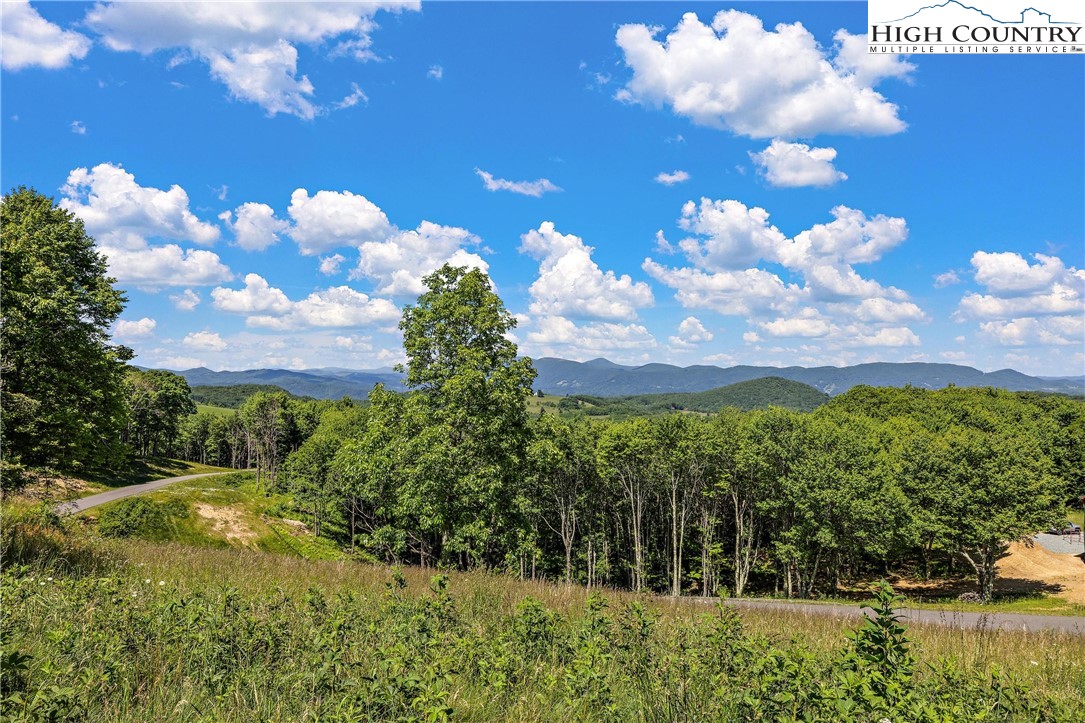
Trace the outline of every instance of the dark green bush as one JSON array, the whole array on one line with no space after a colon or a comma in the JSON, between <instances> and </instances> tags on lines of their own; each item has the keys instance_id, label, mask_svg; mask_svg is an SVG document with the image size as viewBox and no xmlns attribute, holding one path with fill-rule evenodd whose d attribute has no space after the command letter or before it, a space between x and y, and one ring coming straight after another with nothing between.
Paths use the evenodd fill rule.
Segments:
<instances>
[{"instance_id":1,"label":"dark green bush","mask_svg":"<svg viewBox=\"0 0 1085 723\"><path fill-rule=\"evenodd\" d=\"M170 500L163 502L156 502L144 497L132 497L117 502L104 508L99 518L98 527L100 534L106 537L120 538L135 537L154 540L166 539L169 535L173 518L182 518L188 516L188 505L180 500Z\"/></svg>"}]
</instances>

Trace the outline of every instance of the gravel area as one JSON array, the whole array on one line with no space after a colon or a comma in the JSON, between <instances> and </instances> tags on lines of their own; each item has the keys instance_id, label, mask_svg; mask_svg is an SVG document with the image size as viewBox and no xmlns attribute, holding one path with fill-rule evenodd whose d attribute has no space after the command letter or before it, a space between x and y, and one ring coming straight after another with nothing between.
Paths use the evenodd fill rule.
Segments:
<instances>
[{"instance_id":1,"label":"gravel area","mask_svg":"<svg viewBox=\"0 0 1085 723\"><path fill-rule=\"evenodd\" d=\"M1050 551L1058 553L1080 555L1085 553L1085 542L1082 534L1072 535L1055 535L1044 533L1035 535L1034 540L1040 545Z\"/></svg>"}]
</instances>

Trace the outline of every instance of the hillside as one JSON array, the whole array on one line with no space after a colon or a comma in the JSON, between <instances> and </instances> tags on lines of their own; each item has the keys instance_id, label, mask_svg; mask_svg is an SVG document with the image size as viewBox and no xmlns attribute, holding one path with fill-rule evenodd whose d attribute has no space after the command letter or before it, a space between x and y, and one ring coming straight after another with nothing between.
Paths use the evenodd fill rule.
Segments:
<instances>
[{"instance_id":1,"label":"hillside","mask_svg":"<svg viewBox=\"0 0 1085 723\"><path fill-rule=\"evenodd\" d=\"M573 395L558 404L559 410L566 413L581 413L591 416L604 416L615 418L667 413L677 411L714 413L730 406L745 411L775 406L801 411L811 411L831 399L828 395L808 385L776 377L766 377L738 383L702 392L635 395L608 397L588 395Z\"/></svg>"},{"instance_id":2,"label":"hillside","mask_svg":"<svg viewBox=\"0 0 1085 723\"><path fill-rule=\"evenodd\" d=\"M198 404L231 409L238 409L244 401L254 394L261 392L283 392L293 397L297 396L276 385L244 384L220 386L203 385L191 387L191 398Z\"/></svg>"},{"instance_id":3,"label":"hillside","mask_svg":"<svg viewBox=\"0 0 1085 723\"><path fill-rule=\"evenodd\" d=\"M804 384L833 397L857 385L901 387L908 385L928 389L939 389L949 386L1002 388L1011 391L1035 391L1069 394L1085 394L1085 381L1077 377L1051 378L1034 377L1009 369L987 372L960 365L924 363L874 363L845 367L774 367L740 366L725 368L707 365L683 367L656 363L635 367L616 364L602 358L582 362L545 357L533 360L538 374L533 387L547 394L560 396L583 395L606 397L703 392L753 380L774 377ZM402 375L388 369L355 371L338 368L307 369L303 370L261 369L242 371L213 371L203 367L177 372L193 386L275 385L295 395L324 399L338 399L346 396L364 400L374 385L381 382L391 389L401 390Z\"/></svg>"},{"instance_id":4,"label":"hillside","mask_svg":"<svg viewBox=\"0 0 1085 723\"><path fill-rule=\"evenodd\" d=\"M1085 388L1075 379L1043 379L1007 369L988 373L966 366L924 363L875 363L844 367L789 367L785 368L744 366L726 368L702 365L683 367L664 364L649 364L638 367L627 367L596 360L584 363L545 357L534 361L538 374L534 387L548 394L565 395L583 394L608 397L660 393L699 392L766 377L777 377L805 384L834 397L857 385L901 387L908 385L929 389L938 389L950 386L989 386L1014 391L1042 391L1073 394L1085 393Z\"/></svg>"}]
</instances>

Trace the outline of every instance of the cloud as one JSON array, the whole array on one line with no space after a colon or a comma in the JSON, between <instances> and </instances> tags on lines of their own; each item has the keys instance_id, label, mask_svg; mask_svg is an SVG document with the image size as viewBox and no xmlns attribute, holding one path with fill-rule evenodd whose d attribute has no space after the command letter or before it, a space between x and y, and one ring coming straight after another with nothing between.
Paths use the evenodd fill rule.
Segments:
<instances>
[{"instance_id":1,"label":"cloud","mask_svg":"<svg viewBox=\"0 0 1085 723\"><path fill-rule=\"evenodd\" d=\"M480 246L481 240L465 229L441 225L423 221L416 230L398 231L383 241L369 241L359 245L359 261L350 278L366 278L377 282L375 293L396 296L417 296L425 291L422 278L446 263L456 266L478 268L487 273L489 266L480 256L466 249Z\"/></svg>"},{"instance_id":2,"label":"cloud","mask_svg":"<svg viewBox=\"0 0 1085 723\"><path fill-rule=\"evenodd\" d=\"M279 234L288 230L289 226L287 222L277 218L272 208L266 204L249 202L236 208L233 214L228 211L221 213L219 217L234 235L236 244L246 251L261 251L279 242Z\"/></svg>"},{"instance_id":3,"label":"cloud","mask_svg":"<svg viewBox=\"0 0 1085 723\"><path fill-rule=\"evenodd\" d=\"M86 135L87 130L83 122L78 120L76 120L71 122L70 127L72 133L78 135Z\"/></svg>"},{"instance_id":4,"label":"cloud","mask_svg":"<svg viewBox=\"0 0 1085 723\"><path fill-rule=\"evenodd\" d=\"M113 336L115 339L122 340L142 338L149 336L153 333L157 325L154 319L148 317L144 317L138 320L118 320L115 326Z\"/></svg>"},{"instance_id":5,"label":"cloud","mask_svg":"<svg viewBox=\"0 0 1085 723\"><path fill-rule=\"evenodd\" d=\"M706 329L701 321L695 317L691 316L686 318L679 324L677 335L669 337L669 341L672 346L682 349L690 349L699 344L711 341L714 337L712 333Z\"/></svg>"},{"instance_id":6,"label":"cloud","mask_svg":"<svg viewBox=\"0 0 1085 723\"><path fill-rule=\"evenodd\" d=\"M649 258L641 266L651 277L675 290L675 299L685 308L711 309L721 314L743 316L760 315L770 311L786 311L795 307L804 296L802 289L794 284L786 283L776 274L757 268L708 272L694 268L671 268L658 263Z\"/></svg>"},{"instance_id":7,"label":"cloud","mask_svg":"<svg viewBox=\"0 0 1085 723\"><path fill-rule=\"evenodd\" d=\"M320 258L319 271L325 275L334 275L339 273L340 265L347 259L342 255L337 253L330 256Z\"/></svg>"},{"instance_id":8,"label":"cloud","mask_svg":"<svg viewBox=\"0 0 1085 723\"><path fill-rule=\"evenodd\" d=\"M1075 345L1080 347L1085 340L1085 317L1080 315L1074 316L1067 315L1042 318L1023 317L1014 319L983 322L979 324L980 331L989 338L1004 346L1040 345L1045 346L1064 346Z\"/></svg>"},{"instance_id":9,"label":"cloud","mask_svg":"<svg viewBox=\"0 0 1085 723\"><path fill-rule=\"evenodd\" d=\"M847 179L847 175L836 170L832 163L838 153L832 148L812 148L805 144L788 142L777 138L762 152L749 154L751 158L759 167L766 180L772 185L778 187L826 187Z\"/></svg>"},{"instance_id":10,"label":"cloud","mask_svg":"<svg viewBox=\"0 0 1085 723\"><path fill-rule=\"evenodd\" d=\"M986 286L987 294L968 292L961 300L954 318L961 322L967 319L994 320L1019 319L1030 316L1080 313L1085 303L1085 271L1066 266L1058 257L1035 253L1036 264L1031 264L1019 254L1010 252L992 253L977 251L971 260L977 282Z\"/></svg>"},{"instance_id":11,"label":"cloud","mask_svg":"<svg viewBox=\"0 0 1085 723\"><path fill-rule=\"evenodd\" d=\"M561 191L562 189L554 184L549 180L544 178L533 181L511 181L496 178L491 174L476 167L475 172L483 180L485 189L492 192L501 191L508 191L519 194L535 197L541 197L544 193Z\"/></svg>"},{"instance_id":12,"label":"cloud","mask_svg":"<svg viewBox=\"0 0 1085 723\"><path fill-rule=\"evenodd\" d=\"M167 286L191 286L218 283L232 279L233 275L217 254L204 250L183 249L179 244L151 245L147 239L170 239L207 245L214 243L222 233L217 226L199 220L189 209L189 197L180 186L174 185L167 191L138 185L133 175L116 165L104 163L91 169L79 168L72 171L61 190L65 195L59 205L82 219L89 235L96 237L98 248L109 260L110 272L120 282L151 290Z\"/></svg>"},{"instance_id":13,"label":"cloud","mask_svg":"<svg viewBox=\"0 0 1085 723\"><path fill-rule=\"evenodd\" d=\"M536 319L533 331L527 334L526 344L538 357L543 355L582 360L603 355L627 355L658 347L658 343L643 325L635 324L622 324L607 322L593 322L579 324L560 316L544 316Z\"/></svg>"},{"instance_id":14,"label":"cloud","mask_svg":"<svg viewBox=\"0 0 1085 723\"><path fill-rule=\"evenodd\" d=\"M215 288L212 293L214 307L219 310L244 315L248 326L281 330L369 326L398 321L401 312L395 305L384 299L375 299L345 286L335 287L312 292L304 299L297 301L290 300L282 290L271 286L263 277L251 273L245 276L245 286L241 289Z\"/></svg>"},{"instance_id":15,"label":"cloud","mask_svg":"<svg viewBox=\"0 0 1085 723\"><path fill-rule=\"evenodd\" d=\"M539 277L530 287L532 299L530 310L535 314L599 319L632 320L636 318L638 308L651 306L654 302L650 287L645 282L634 282L629 275L618 276L612 271L603 272L590 256L595 249L584 244L582 239L573 235L564 235L556 231L553 222L542 222L539 228L522 235L520 251L529 255L540 262Z\"/></svg>"},{"instance_id":16,"label":"cloud","mask_svg":"<svg viewBox=\"0 0 1085 723\"><path fill-rule=\"evenodd\" d=\"M199 295L191 289L186 289L178 294L169 296L169 300L173 304L175 308L181 311L193 311L199 304L201 300Z\"/></svg>"},{"instance_id":17,"label":"cloud","mask_svg":"<svg viewBox=\"0 0 1085 723\"><path fill-rule=\"evenodd\" d=\"M369 98L359 86L357 83L351 83L352 92L346 96L341 100L333 105L334 109L340 110L356 106L360 103L368 104Z\"/></svg>"},{"instance_id":18,"label":"cloud","mask_svg":"<svg viewBox=\"0 0 1085 723\"><path fill-rule=\"evenodd\" d=\"M427 77L434 80L440 81L443 77L443 67L440 65L431 65L427 72Z\"/></svg>"},{"instance_id":19,"label":"cloud","mask_svg":"<svg viewBox=\"0 0 1085 723\"><path fill-rule=\"evenodd\" d=\"M383 211L365 197L346 191L340 192L321 190L311 197L306 189L300 188L293 191L288 213L295 223L289 232L304 255L315 255L345 246L359 246L365 243L384 241L395 231Z\"/></svg>"},{"instance_id":20,"label":"cloud","mask_svg":"<svg viewBox=\"0 0 1085 723\"><path fill-rule=\"evenodd\" d=\"M877 63L859 58L857 37L838 30L834 57L825 53L811 34L800 23L780 24L766 32L760 18L734 9L717 12L710 26L701 22L695 14L689 12L663 40L655 39L660 29L638 24L623 25L617 30L616 41L634 75L617 95L618 100L654 107L666 106L697 124L756 138L785 138L812 137L820 134L879 135L898 133L905 128L897 107L872 88L885 77L905 77L912 67L902 61Z\"/></svg>"},{"instance_id":21,"label":"cloud","mask_svg":"<svg viewBox=\"0 0 1085 723\"><path fill-rule=\"evenodd\" d=\"M688 181L691 177L690 174L682 170L676 170L671 173L661 172L654 177L654 182L664 185L671 186Z\"/></svg>"},{"instance_id":22,"label":"cloud","mask_svg":"<svg viewBox=\"0 0 1085 723\"><path fill-rule=\"evenodd\" d=\"M89 170L83 167L72 170L61 190L65 196L59 206L81 217L90 235L103 245L135 249L142 248L149 237L192 242L203 245L213 244L220 236L220 229L215 225L201 221L190 211L188 194L178 185L172 185L168 191L137 185L134 176L118 165L102 163Z\"/></svg>"},{"instance_id":23,"label":"cloud","mask_svg":"<svg viewBox=\"0 0 1085 723\"><path fill-rule=\"evenodd\" d=\"M244 277L245 288L238 290L234 290L221 287L216 288L211 292L214 307L222 311L243 314L261 313L284 314L291 310L293 304L280 289L271 287L263 277L251 272Z\"/></svg>"},{"instance_id":24,"label":"cloud","mask_svg":"<svg viewBox=\"0 0 1085 723\"><path fill-rule=\"evenodd\" d=\"M209 66L212 77L226 85L233 99L259 104L269 115L288 114L312 120L322 109L312 101L315 90L307 75L298 75L298 42L314 47L341 38L330 54L334 56L350 55L358 60L372 59L371 33L378 27L372 18L378 10L417 9L418 2L392 2L265 3L101 3L86 14L86 24L101 35L106 46L115 51L134 51L146 55L165 50L180 51L183 58L194 57Z\"/></svg>"},{"instance_id":25,"label":"cloud","mask_svg":"<svg viewBox=\"0 0 1085 723\"><path fill-rule=\"evenodd\" d=\"M1039 263L1031 264L1019 254L1011 252L993 253L978 251L972 256L971 263L975 270L975 279L994 293L1023 294L1042 290L1054 283L1067 281L1069 274L1060 258L1041 254L1032 255Z\"/></svg>"},{"instance_id":26,"label":"cloud","mask_svg":"<svg viewBox=\"0 0 1085 723\"><path fill-rule=\"evenodd\" d=\"M0 65L4 70L15 71L30 67L57 69L67 67L72 61L84 58L92 47L90 39L78 33L64 29L46 20L25 0L4 0L0 5Z\"/></svg>"},{"instance_id":27,"label":"cloud","mask_svg":"<svg viewBox=\"0 0 1085 723\"><path fill-rule=\"evenodd\" d=\"M692 235L674 244L657 234L657 247L660 253L681 253L691 265L674 268L647 257L641 266L648 275L674 290L674 298L686 309L710 309L720 314L742 316L754 328L743 337L750 344L766 337L818 339L838 350L847 346L903 346L916 344L918 337L901 323L930 321L926 313L901 290L861 276L851 264L875 262L907 238L907 226L904 219L878 215L870 217L860 211L839 205L831 210L833 221L814 225L789 238L771 223L768 211L733 200L714 201L703 197L700 203L686 202L677 225Z\"/></svg>"},{"instance_id":28,"label":"cloud","mask_svg":"<svg viewBox=\"0 0 1085 723\"><path fill-rule=\"evenodd\" d=\"M373 299L344 285L314 292L305 299L292 303L288 312L281 315L266 314L247 317L247 325L275 329L295 329L325 327L363 327L397 322L400 317L400 310L392 303L384 299Z\"/></svg>"},{"instance_id":29,"label":"cloud","mask_svg":"<svg viewBox=\"0 0 1085 723\"><path fill-rule=\"evenodd\" d=\"M228 346L218 333L206 330L192 333L185 336L182 342L184 346L195 349L217 352L225 350Z\"/></svg>"},{"instance_id":30,"label":"cloud","mask_svg":"<svg viewBox=\"0 0 1085 723\"><path fill-rule=\"evenodd\" d=\"M164 287L209 285L231 280L234 275L215 253L205 250L183 249L175 244L135 249L115 247L99 244L99 250L108 258L111 273L121 284L129 284L145 290L154 290Z\"/></svg>"},{"instance_id":31,"label":"cloud","mask_svg":"<svg viewBox=\"0 0 1085 723\"><path fill-rule=\"evenodd\" d=\"M961 280L955 270L951 270L946 272L939 274L934 277L934 288L942 288L961 283Z\"/></svg>"}]
</instances>

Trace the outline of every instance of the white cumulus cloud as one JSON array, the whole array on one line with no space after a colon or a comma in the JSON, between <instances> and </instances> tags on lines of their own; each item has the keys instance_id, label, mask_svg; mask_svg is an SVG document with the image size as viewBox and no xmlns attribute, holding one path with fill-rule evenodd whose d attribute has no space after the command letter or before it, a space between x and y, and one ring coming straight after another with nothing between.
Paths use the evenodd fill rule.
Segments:
<instances>
[{"instance_id":1,"label":"white cumulus cloud","mask_svg":"<svg viewBox=\"0 0 1085 723\"><path fill-rule=\"evenodd\" d=\"M634 282L629 275L618 276L612 271L602 271L590 256L594 250L575 235L563 235L556 230L552 222L542 222L539 228L522 235L520 250L540 262L539 276L530 288L532 300L530 308L532 313L551 316L622 320L636 319L638 308L651 306L654 302L650 287L645 282Z\"/></svg>"},{"instance_id":2,"label":"white cumulus cloud","mask_svg":"<svg viewBox=\"0 0 1085 723\"><path fill-rule=\"evenodd\" d=\"M279 242L279 234L285 232L289 227L288 223L276 217L274 211L270 206L261 203L247 202L236 208L233 213L228 211L221 213L219 217L234 235L238 246L247 251L261 251Z\"/></svg>"},{"instance_id":3,"label":"white cumulus cloud","mask_svg":"<svg viewBox=\"0 0 1085 723\"><path fill-rule=\"evenodd\" d=\"M264 278L251 272L244 277L245 288L237 290L219 287L212 290L213 306L218 310L242 314L263 313L286 314L292 307L292 303L281 289L270 287Z\"/></svg>"},{"instance_id":4,"label":"white cumulus cloud","mask_svg":"<svg viewBox=\"0 0 1085 723\"><path fill-rule=\"evenodd\" d=\"M151 335L154 331L157 325L156 320L148 317L144 317L138 320L128 320L124 319L118 320L115 326L113 335L115 339L122 340L144 338Z\"/></svg>"},{"instance_id":5,"label":"white cumulus cloud","mask_svg":"<svg viewBox=\"0 0 1085 723\"><path fill-rule=\"evenodd\" d=\"M483 181L485 189L492 192L499 191L506 191L534 197L541 197L544 193L561 191L562 189L554 184L548 179L544 178L533 181L511 181L495 177L491 174L476 167L475 172Z\"/></svg>"},{"instance_id":6,"label":"white cumulus cloud","mask_svg":"<svg viewBox=\"0 0 1085 723\"><path fill-rule=\"evenodd\" d=\"M168 296L170 301L179 311L193 311L199 304L201 300L200 295L191 289L186 289L177 294Z\"/></svg>"},{"instance_id":7,"label":"white cumulus cloud","mask_svg":"<svg viewBox=\"0 0 1085 723\"><path fill-rule=\"evenodd\" d=\"M387 2L357 2L205 3L183 2L139 3L126 2L100 3L87 13L85 24L101 35L106 46L115 51L134 51L146 55L161 51L180 51L183 57L195 58L209 66L212 77L226 85L233 98L260 105L270 116L281 112L310 120L323 110L313 99L315 89L307 75L299 74L297 44L316 46L339 39L331 55L348 55L360 60L373 58L371 33L378 27L372 17L380 10L416 9L419 3L392 0Z\"/></svg>"},{"instance_id":8,"label":"white cumulus cloud","mask_svg":"<svg viewBox=\"0 0 1085 723\"><path fill-rule=\"evenodd\" d=\"M416 230L398 231L384 241L370 241L359 245L359 262L351 274L351 278L366 278L377 282L375 293L396 296L416 296L426 291L421 278L447 263L454 266L478 268L487 273L489 266L478 254L467 250L480 246L480 239L465 229L439 225L424 220Z\"/></svg>"},{"instance_id":9,"label":"white cumulus cloud","mask_svg":"<svg viewBox=\"0 0 1085 723\"><path fill-rule=\"evenodd\" d=\"M560 316L544 316L536 319L534 330L527 334L526 345L535 356L557 356L568 359L583 360L603 355L616 356L620 359L634 355L640 358L642 352L658 347L658 343L646 328L639 324L624 324L597 321L579 324Z\"/></svg>"},{"instance_id":10,"label":"white cumulus cloud","mask_svg":"<svg viewBox=\"0 0 1085 723\"><path fill-rule=\"evenodd\" d=\"M25 0L4 0L0 5L0 65L4 70L15 71L30 67L57 69L69 66L72 61L84 58L92 46L90 39L78 33L64 29L46 20Z\"/></svg>"},{"instance_id":11,"label":"white cumulus cloud","mask_svg":"<svg viewBox=\"0 0 1085 723\"><path fill-rule=\"evenodd\" d=\"M828 55L800 23L778 25L767 31L758 17L732 9L718 12L708 26L690 12L662 39L656 39L660 29L638 24L623 25L617 30L616 41L634 75L617 96L620 100L657 107L665 105L698 124L756 138L786 138L811 137L825 133L856 135L881 135L901 132L906 126L898 116L898 108L873 88L882 78L906 76L908 64L859 60L856 51L858 41L842 30L836 34L835 56Z\"/></svg>"},{"instance_id":12,"label":"white cumulus cloud","mask_svg":"<svg viewBox=\"0 0 1085 723\"><path fill-rule=\"evenodd\" d=\"M216 332L205 330L198 332L190 333L185 336L182 342L184 346L194 349L211 351L216 352L225 350L229 344Z\"/></svg>"},{"instance_id":13,"label":"white cumulus cloud","mask_svg":"<svg viewBox=\"0 0 1085 723\"><path fill-rule=\"evenodd\" d=\"M83 167L72 170L61 190L65 195L59 206L81 217L88 231L99 243L136 249L142 247L149 237L192 242L208 246L220 238L220 229L213 224L201 221L189 210L189 198L184 189L175 184L166 191L137 184L133 175L117 164L103 163L89 169Z\"/></svg>"},{"instance_id":14,"label":"white cumulus cloud","mask_svg":"<svg viewBox=\"0 0 1085 723\"><path fill-rule=\"evenodd\" d=\"M654 179L656 183L664 185L671 186L688 181L691 177L688 172L681 170L676 170L670 173L662 172L656 175Z\"/></svg>"},{"instance_id":15,"label":"white cumulus cloud","mask_svg":"<svg viewBox=\"0 0 1085 723\"><path fill-rule=\"evenodd\" d=\"M682 349L689 349L694 347L699 344L711 341L714 337L712 333L704 327L703 323L695 317L691 316L686 318L679 324L677 335L669 337L670 345Z\"/></svg>"},{"instance_id":16,"label":"white cumulus cloud","mask_svg":"<svg viewBox=\"0 0 1085 723\"><path fill-rule=\"evenodd\" d=\"M371 298L365 294L345 286L340 286L314 292L304 299L292 303L288 312L280 315L264 314L249 316L246 323L251 326L278 329L359 327L393 323L400 319L400 310L393 304L385 299Z\"/></svg>"},{"instance_id":17,"label":"white cumulus cloud","mask_svg":"<svg viewBox=\"0 0 1085 723\"><path fill-rule=\"evenodd\" d=\"M381 209L362 195L356 195L348 191L339 192L322 190L310 197L306 189L298 188L292 194L288 213L295 223L289 232L304 255L315 255L345 246L359 246L365 243L383 241L393 233L394 229Z\"/></svg>"},{"instance_id":18,"label":"white cumulus cloud","mask_svg":"<svg viewBox=\"0 0 1085 723\"><path fill-rule=\"evenodd\" d=\"M847 179L847 175L837 170L832 164L838 152L832 148L813 148L805 144L788 142L777 138L765 150L758 153L750 153L751 159L758 165L766 180L772 185L778 187L825 187Z\"/></svg>"}]
</instances>

